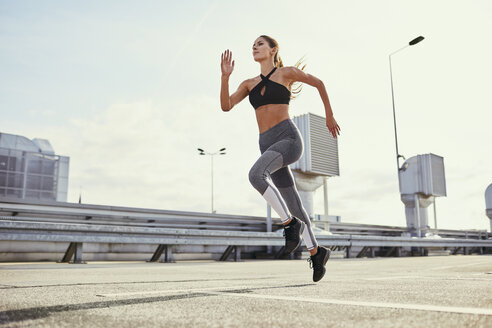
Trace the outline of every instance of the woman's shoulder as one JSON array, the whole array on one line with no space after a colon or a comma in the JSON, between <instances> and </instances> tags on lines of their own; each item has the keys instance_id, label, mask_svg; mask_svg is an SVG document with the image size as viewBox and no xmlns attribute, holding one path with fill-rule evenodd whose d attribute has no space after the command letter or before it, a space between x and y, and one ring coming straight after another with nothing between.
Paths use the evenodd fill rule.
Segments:
<instances>
[{"instance_id":1,"label":"woman's shoulder","mask_svg":"<svg viewBox=\"0 0 492 328\"><path fill-rule=\"evenodd\" d=\"M251 91L251 90L261 79L259 75L256 76L245 80L240 84L242 85L248 89L248 92Z\"/></svg>"},{"instance_id":2,"label":"woman's shoulder","mask_svg":"<svg viewBox=\"0 0 492 328\"><path fill-rule=\"evenodd\" d=\"M284 74L282 75L288 74L286 75L296 73L299 69L295 66L286 66L278 68L279 73Z\"/></svg>"}]
</instances>

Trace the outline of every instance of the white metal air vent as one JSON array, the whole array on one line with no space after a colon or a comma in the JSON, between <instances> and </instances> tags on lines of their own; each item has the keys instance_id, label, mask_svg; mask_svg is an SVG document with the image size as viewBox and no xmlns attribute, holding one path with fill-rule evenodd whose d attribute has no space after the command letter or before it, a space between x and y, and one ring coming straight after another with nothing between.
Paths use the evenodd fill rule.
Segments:
<instances>
[{"instance_id":1,"label":"white metal air vent","mask_svg":"<svg viewBox=\"0 0 492 328\"><path fill-rule=\"evenodd\" d=\"M304 142L304 153L298 162L290 165L291 169L299 171L303 173L327 176L339 176L339 165L338 146L337 139L334 139L326 125L326 120L324 117L309 113L292 118L299 129Z\"/></svg>"}]
</instances>

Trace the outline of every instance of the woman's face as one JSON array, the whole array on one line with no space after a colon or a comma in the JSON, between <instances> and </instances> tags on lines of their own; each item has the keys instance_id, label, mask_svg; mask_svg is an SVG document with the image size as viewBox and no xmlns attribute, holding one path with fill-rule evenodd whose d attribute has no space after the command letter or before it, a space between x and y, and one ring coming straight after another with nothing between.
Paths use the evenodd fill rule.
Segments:
<instances>
[{"instance_id":1,"label":"woman's face","mask_svg":"<svg viewBox=\"0 0 492 328\"><path fill-rule=\"evenodd\" d=\"M270 47L268 43L264 38L260 37L255 40L255 41L252 48L253 52L252 51L254 60L258 62L263 60L269 58L273 57L275 53L274 54L273 48Z\"/></svg>"}]
</instances>

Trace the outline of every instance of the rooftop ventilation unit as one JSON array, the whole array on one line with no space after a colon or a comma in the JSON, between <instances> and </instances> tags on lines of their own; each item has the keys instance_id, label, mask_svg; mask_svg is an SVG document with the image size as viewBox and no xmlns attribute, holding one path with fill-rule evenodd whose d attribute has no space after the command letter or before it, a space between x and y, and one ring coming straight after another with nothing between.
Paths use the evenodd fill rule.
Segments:
<instances>
[{"instance_id":1,"label":"rooftop ventilation unit","mask_svg":"<svg viewBox=\"0 0 492 328\"><path fill-rule=\"evenodd\" d=\"M22 136L0 133L0 200L4 198L37 199L45 201L67 201L69 169L69 157L56 155L49 141L45 139L38 139L30 140Z\"/></svg>"},{"instance_id":2,"label":"rooftop ventilation unit","mask_svg":"<svg viewBox=\"0 0 492 328\"><path fill-rule=\"evenodd\" d=\"M399 171L399 176L401 200L405 205L405 210L407 226L411 231L412 235L421 236L421 232L430 228L428 224L427 208L430 204L434 204L435 210L435 197L446 196L446 187L443 157L431 153L412 157L405 161Z\"/></svg>"},{"instance_id":3,"label":"rooftop ventilation unit","mask_svg":"<svg viewBox=\"0 0 492 328\"><path fill-rule=\"evenodd\" d=\"M291 169L307 174L326 176L339 176L339 167L338 146L337 139L333 138L326 125L326 120L324 117L309 113L292 118L299 129L304 142L304 152L299 161L290 165Z\"/></svg>"}]
</instances>

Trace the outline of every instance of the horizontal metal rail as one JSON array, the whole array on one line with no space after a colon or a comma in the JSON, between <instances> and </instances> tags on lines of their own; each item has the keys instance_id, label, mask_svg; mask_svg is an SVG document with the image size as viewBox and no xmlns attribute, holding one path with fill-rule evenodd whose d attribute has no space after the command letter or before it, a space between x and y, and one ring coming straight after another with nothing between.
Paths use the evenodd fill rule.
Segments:
<instances>
[{"instance_id":1,"label":"horizontal metal rail","mask_svg":"<svg viewBox=\"0 0 492 328\"><path fill-rule=\"evenodd\" d=\"M166 222L149 220L152 222L144 221L139 222L137 221L129 221L113 220L110 218L105 219L87 220L77 218L73 219L44 217L30 217L10 216L8 217L0 217L0 220L33 221L43 223L68 223L79 224L102 225L108 225L136 227L151 227L201 229L225 230L232 231L236 230L243 231L265 231L264 227L259 225L234 225L234 223L223 222L221 225L217 224L210 224L210 222L186 221L177 221Z\"/></svg>"},{"instance_id":2,"label":"horizontal metal rail","mask_svg":"<svg viewBox=\"0 0 492 328\"><path fill-rule=\"evenodd\" d=\"M34 219L41 221L74 223L111 224L122 224L147 226L184 227L204 229L227 230L260 231L266 231L266 220L262 217L208 213L144 209L78 204L55 202L45 202L24 203L0 201L0 215ZM280 227L280 220L275 224Z\"/></svg>"},{"instance_id":3,"label":"horizontal metal rail","mask_svg":"<svg viewBox=\"0 0 492 328\"><path fill-rule=\"evenodd\" d=\"M271 232L217 231L213 230L181 229L135 227L77 224L59 224L21 221L23 222L0 220L0 240L48 241L71 242L125 243L152 244L193 245L231 245L254 246L283 246L285 242L282 234ZM331 245L349 246L349 238L345 236L320 235L321 240L329 241Z\"/></svg>"},{"instance_id":4,"label":"horizontal metal rail","mask_svg":"<svg viewBox=\"0 0 492 328\"><path fill-rule=\"evenodd\" d=\"M24 200L0 198L0 215L11 216L19 220L35 220L41 222L72 223L88 223L96 225L117 225L171 228L183 228L230 231L234 230L247 231L267 231L265 217L210 213L150 209L73 203ZM399 236L409 232L407 227L377 225L351 223L336 223L328 222L331 233L345 235ZM441 230L428 229L427 231L446 237L472 239L488 239L488 232L484 230ZM281 229L281 223L279 218L273 218L273 230ZM326 222L315 220L314 225Z\"/></svg>"},{"instance_id":5,"label":"horizontal metal rail","mask_svg":"<svg viewBox=\"0 0 492 328\"><path fill-rule=\"evenodd\" d=\"M277 232L226 231L216 230L182 229L151 227L93 224L40 222L34 221L16 220L10 217L0 217L0 241L21 241L66 242L70 243L61 261L67 263L87 263L82 260L84 243L153 244L158 245L149 262L155 262L164 257L160 262L174 262L171 245L215 245L228 246L219 260L223 261L228 259L234 249L234 261L239 261L241 257L241 246L283 246L285 242L282 234ZM439 248L446 247L462 248L481 248L481 254L484 248L492 248L492 240L484 240L441 238L437 239L349 235L335 235L327 233L317 233L316 237L320 245L345 248L348 258L352 247L364 247L358 256L362 256L365 250L370 250L371 256L375 254L374 247L395 247L399 249L403 247Z\"/></svg>"},{"instance_id":6,"label":"horizontal metal rail","mask_svg":"<svg viewBox=\"0 0 492 328\"><path fill-rule=\"evenodd\" d=\"M376 246L385 247L492 247L492 239L486 240L465 239L447 238L420 238L396 237L374 236L370 236L350 235L351 246L372 247Z\"/></svg>"},{"instance_id":7,"label":"horizontal metal rail","mask_svg":"<svg viewBox=\"0 0 492 328\"><path fill-rule=\"evenodd\" d=\"M335 223L330 223L330 225L333 229L335 233L338 230L343 231L347 230L347 231L351 230L380 231L395 232L399 233L408 231L407 227L392 226L376 225L365 224L351 223L346 223L339 222ZM322 220L312 222L323 222Z\"/></svg>"},{"instance_id":8,"label":"horizontal metal rail","mask_svg":"<svg viewBox=\"0 0 492 328\"><path fill-rule=\"evenodd\" d=\"M148 219L164 219L187 218L214 219L218 221L230 220L232 218L241 223L250 223L255 220L259 223L264 223L265 217L260 217L212 213L184 211L162 210L152 209L110 206L86 204L82 204L59 202L24 201L0 199L0 212L9 213L16 213L19 215L30 213L50 215L52 217L59 215L65 217L69 216L92 217L109 217L123 219L135 218ZM239 221L246 220L243 222Z\"/></svg>"},{"instance_id":9,"label":"horizontal metal rail","mask_svg":"<svg viewBox=\"0 0 492 328\"><path fill-rule=\"evenodd\" d=\"M366 235L400 235L409 232L408 227L388 226L351 223L330 223L326 221L329 224L331 233L346 234L354 233ZM487 239L489 234L487 230L472 229L468 230L435 229L431 228L429 229L421 229L422 233L428 232L439 235L443 237L482 239ZM321 226L325 221L318 220L317 221L313 221L316 226L318 221Z\"/></svg>"},{"instance_id":10,"label":"horizontal metal rail","mask_svg":"<svg viewBox=\"0 0 492 328\"><path fill-rule=\"evenodd\" d=\"M18 221L0 220L0 240L48 241L69 242L123 243L185 245L231 245L254 246L284 246L284 238L282 234L274 232L219 231L209 230L136 227L78 224L62 224ZM415 238L345 235L316 234L319 244L331 246L364 246L421 247L492 247L492 240L474 240L443 238Z\"/></svg>"}]
</instances>

